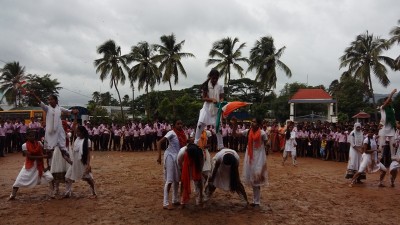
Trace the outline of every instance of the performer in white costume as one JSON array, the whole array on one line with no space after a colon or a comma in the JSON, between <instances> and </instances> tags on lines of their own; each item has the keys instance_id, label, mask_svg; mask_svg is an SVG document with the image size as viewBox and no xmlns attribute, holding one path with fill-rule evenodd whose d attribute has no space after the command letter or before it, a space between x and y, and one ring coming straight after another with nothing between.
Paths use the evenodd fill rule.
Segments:
<instances>
[{"instance_id":1,"label":"performer in white costume","mask_svg":"<svg viewBox=\"0 0 400 225\"><path fill-rule=\"evenodd\" d=\"M350 133L348 137L348 141L350 144L349 154L349 158L347 168L346 178L349 179L349 178L353 178L355 173L359 170L360 165L362 156L362 149L364 137L364 135L361 129L361 124L357 122L357 123L354 124L354 130ZM358 182L360 182L359 179Z\"/></svg>"},{"instance_id":2,"label":"performer in white costume","mask_svg":"<svg viewBox=\"0 0 400 225\"><path fill-rule=\"evenodd\" d=\"M394 184L399 170L400 170L400 144L399 146L400 140L400 136L399 132L396 132L396 136L395 137L396 143L394 149L394 154L391 155L391 159L392 161L390 165L389 172L390 170L390 177L391 187L393 187L396 185ZM400 124L396 125L399 126L399 125Z\"/></svg>"},{"instance_id":3,"label":"performer in white costume","mask_svg":"<svg viewBox=\"0 0 400 225\"><path fill-rule=\"evenodd\" d=\"M64 195L65 198L71 197L72 193L72 183L82 179L88 183L90 187L91 194L90 198L94 198L97 197L93 176L91 172L91 164L90 151L92 150L88 132L84 126L77 126L77 115L75 115L74 126L75 133L77 137L74 142L71 157L73 163L68 169L65 176L66 180L66 191Z\"/></svg>"},{"instance_id":4,"label":"performer in white costume","mask_svg":"<svg viewBox=\"0 0 400 225\"><path fill-rule=\"evenodd\" d=\"M211 157L208 149L209 147L209 139L212 135L210 131L208 130L203 130L201 136L197 145L203 151L204 161L202 171L202 175L203 187L205 187L206 183L209 178L211 174L212 165L211 164ZM194 144L194 135L195 131L194 131L189 135L190 137L189 142ZM200 197L199 191L200 191L197 185L195 186L196 196ZM208 200L204 192L203 195L203 200L206 201ZM195 198L197 199L195 200L199 202L199 198Z\"/></svg>"},{"instance_id":5,"label":"performer in white costume","mask_svg":"<svg viewBox=\"0 0 400 225\"><path fill-rule=\"evenodd\" d=\"M389 144L391 152L391 156L392 155L396 154L394 153L395 149L393 148L396 125L395 114L394 110L392 106L392 99L393 95L397 92L397 89L394 89L385 100L382 106L380 106L381 117L381 121L380 122L383 126L382 131L383 129L382 135L389 139Z\"/></svg>"},{"instance_id":6,"label":"performer in white costume","mask_svg":"<svg viewBox=\"0 0 400 225\"><path fill-rule=\"evenodd\" d=\"M373 173L379 171L381 171L380 178L379 187L384 187L383 182L384 178L386 174L387 170L384 165L380 162L375 160L375 154L378 151L377 144L373 136L375 131L371 128L368 132L368 136L364 139L363 144L363 151L362 158L360 166L358 170L354 175L349 186L352 187L356 182L361 173L366 172Z\"/></svg>"},{"instance_id":7,"label":"performer in white costume","mask_svg":"<svg viewBox=\"0 0 400 225\"><path fill-rule=\"evenodd\" d=\"M44 154L42 145L39 141L35 141L36 133L34 130L31 129L27 131L27 142L22 145L22 150L26 156L26 160L23 167L17 177L13 185L12 193L9 198L9 200L15 199L17 192L20 187L27 187L32 188L39 184L51 182L53 179L52 175L49 171L45 171L44 166L44 160L42 159L48 158L48 155ZM51 189L53 184L50 184Z\"/></svg>"},{"instance_id":8,"label":"performer in white costume","mask_svg":"<svg viewBox=\"0 0 400 225\"><path fill-rule=\"evenodd\" d=\"M40 103L41 108L46 112L46 121L44 147L46 149L53 150L52 156L50 160L51 164L50 168L50 172L52 173L54 178L53 183L55 187L54 189L53 198L58 192L60 183L65 181L65 174L68 168L67 162L70 164L72 164L66 145L66 134L62 124L61 115L62 113L69 114L73 111L59 106L58 103L58 97L55 95L50 95L48 98L48 105L42 102L37 95L33 92L31 92L33 95ZM80 112L78 110L74 110L74 113Z\"/></svg>"},{"instance_id":9,"label":"performer in white costume","mask_svg":"<svg viewBox=\"0 0 400 225\"><path fill-rule=\"evenodd\" d=\"M244 159L243 172L243 182L253 188L253 202L251 206L260 207L261 186L266 185L268 182L266 158L266 153L265 148L267 140L267 134L261 128L261 120L252 119L251 128L246 130L242 131L242 135L248 136L248 142Z\"/></svg>"},{"instance_id":10,"label":"performer in white costume","mask_svg":"<svg viewBox=\"0 0 400 225\"><path fill-rule=\"evenodd\" d=\"M297 157L296 148L297 144L296 139L296 133L293 129L293 124L291 123L286 131L285 138L285 147L283 153L283 159L282 164L283 166L285 162L289 153L291 153L290 154L292 158L292 162L293 166L297 166L297 160L296 162Z\"/></svg>"},{"instance_id":11,"label":"performer in white costume","mask_svg":"<svg viewBox=\"0 0 400 225\"><path fill-rule=\"evenodd\" d=\"M168 140L168 146L164 153L163 164L164 162L164 179L165 181L164 190L163 209L172 209L172 207L169 203L169 198L168 196L172 185L173 188L172 197L172 205L176 206L180 205L178 191L179 188L180 174L178 170L177 160L177 156L180 148L186 146L187 142L187 138L183 129L182 128L183 124L181 120L174 121L173 129L167 132L167 134L157 142L158 155L157 162L161 164L161 149L162 144Z\"/></svg>"},{"instance_id":12,"label":"performer in white costume","mask_svg":"<svg viewBox=\"0 0 400 225\"><path fill-rule=\"evenodd\" d=\"M178 167L181 172L181 201L182 209L189 202L191 191L191 182L193 182L195 186L196 196L196 204L198 205L203 203L203 189L202 170L204 163L204 159L203 150L194 144L189 144L181 148L177 156Z\"/></svg>"},{"instance_id":13,"label":"performer in white costume","mask_svg":"<svg viewBox=\"0 0 400 225\"><path fill-rule=\"evenodd\" d=\"M217 187L225 191L236 192L240 197L246 201L246 204L249 204L245 190L243 185L240 180L239 173L239 164L240 160L239 156L235 150L229 149L223 149L216 154L213 158L212 163L212 174L208 181L206 189L206 195L209 199L214 192Z\"/></svg>"},{"instance_id":14,"label":"performer in white costume","mask_svg":"<svg viewBox=\"0 0 400 225\"><path fill-rule=\"evenodd\" d=\"M197 145L201 136L202 132L207 125L212 125L216 126L216 121L222 119L217 117L218 109L214 103L222 102L224 98L224 91L223 86L219 85L218 81L220 74L217 69L212 69L208 75L208 79L202 84L202 98L204 102L202 109L201 108L199 118L198 120L194 143ZM221 127L220 130L216 131L217 140L218 144L218 149L223 149L223 140L222 138Z\"/></svg>"}]
</instances>

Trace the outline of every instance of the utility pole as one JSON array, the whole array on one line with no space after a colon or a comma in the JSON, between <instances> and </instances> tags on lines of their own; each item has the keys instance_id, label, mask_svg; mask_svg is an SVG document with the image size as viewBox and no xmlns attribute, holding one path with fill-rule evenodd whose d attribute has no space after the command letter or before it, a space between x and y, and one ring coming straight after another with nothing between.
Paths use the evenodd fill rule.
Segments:
<instances>
[{"instance_id":1,"label":"utility pole","mask_svg":"<svg viewBox=\"0 0 400 225\"><path fill-rule=\"evenodd\" d=\"M132 119L134 119L134 98L135 100L134 95L134 86L132 86L132 107L131 105L132 111Z\"/></svg>"}]
</instances>

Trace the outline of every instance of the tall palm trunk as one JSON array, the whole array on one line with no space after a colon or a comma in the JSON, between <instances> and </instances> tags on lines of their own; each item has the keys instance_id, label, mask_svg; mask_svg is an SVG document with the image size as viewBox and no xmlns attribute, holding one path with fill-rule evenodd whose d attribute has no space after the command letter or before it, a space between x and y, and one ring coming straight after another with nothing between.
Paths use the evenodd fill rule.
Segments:
<instances>
[{"instance_id":1,"label":"tall palm trunk","mask_svg":"<svg viewBox=\"0 0 400 225\"><path fill-rule=\"evenodd\" d=\"M171 82L172 81L168 80L169 86L171 91L172 91L172 87Z\"/></svg>"},{"instance_id":2,"label":"tall palm trunk","mask_svg":"<svg viewBox=\"0 0 400 225\"><path fill-rule=\"evenodd\" d=\"M18 107L17 96L18 98L18 90L15 89L15 103L14 101L15 107Z\"/></svg>"},{"instance_id":3,"label":"tall palm trunk","mask_svg":"<svg viewBox=\"0 0 400 225\"><path fill-rule=\"evenodd\" d=\"M115 80L113 80L113 83L118 95L120 105L122 120L123 124L125 121L124 114L123 110L122 103L119 91L116 84Z\"/></svg>"},{"instance_id":4,"label":"tall palm trunk","mask_svg":"<svg viewBox=\"0 0 400 225\"><path fill-rule=\"evenodd\" d=\"M373 96L371 96L373 100L373 105L374 109L378 108L377 107L375 98L373 89L372 85L371 76L368 77L370 89L370 94ZM375 110L374 110L375 121L379 121L378 120L377 110Z\"/></svg>"},{"instance_id":5,"label":"tall palm trunk","mask_svg":"<svg viewBox=\"0 0 400 225\"><path fill-rule=\"evenodd\" d=\"M151 120L150 119L150 109L149 105L150 101L150 97L148 91L148 84L146 84L146 97L147 95L146 100L146 107L145 111L147 111L147 121Z\"/></svg>"},{"instance_id":6,"label":"tall palm trunk","mask_svg":"<svg viewBox=\"0 0 400 225\"><path fill-rule=\"evenodd\" d=\"M262 89L263 95L262 94L261 104L263 104L267 90L266 92L266 85L264 84Z\"/></svg>"},{"instance_id":7,"label":"tall palm trunk","mask_svg":"<svg viewBox=\"0 0 400 225\"><path fill-rule=\"evenodd\" d=\"M228 76L227 89L226 98L229 98L230 94L230 71L228 68Z\"/></svg>"},{"instance_id":8,"label":"tall palm trunk","mask_svg":"<svg viewBox=\"0 0 400 225\"><path fill-rule=\"evenodd\" d=\"M168 80L170 88L171 94L171 99L170 101L172 102L173 114L173 118L176 118L176 110L175 103L175 99L173 95L172 89L171 80Z\"/></svg>"}]
</instances>

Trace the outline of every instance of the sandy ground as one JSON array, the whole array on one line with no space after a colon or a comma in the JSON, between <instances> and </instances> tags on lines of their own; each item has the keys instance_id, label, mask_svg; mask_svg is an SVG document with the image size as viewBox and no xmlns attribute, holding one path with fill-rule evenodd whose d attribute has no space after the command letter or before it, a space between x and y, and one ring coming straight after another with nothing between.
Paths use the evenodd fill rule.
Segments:
<instances>
[{"instance_id":1,"label":"sandy ground","mask_svg":"<svg viewBox=\"0 0 400 225\"><path fill-rule=\"evenodd\" d=\"M344 179L345 163L324 161L300 157L298 167L293 167L289 161L282 167L280 154L276 153L268 156L269 186L262 188L262 207L258 209L246 208L244 202L239 199L238 195L218 190L214 194L204 207L194 206L194 196L191 200L191 205L184 209L164 210L162 206L163 188L163 168L156 163L157 152L94 152L92 156L92 170L97 184L98 199L88 199L89 193L88 185L82 181L75 183L72 197L68 199L50 199L47 195L47 186L42 185L31 189L21 188L15 201L7 201L13 183L23 164L24 160L20 153L9 154L0 160L0 224L156 224L234 224L238 225L243 224L400 224L400 183L396 180L396 188L378 188L378 174L368 175L366 183L348 188L348 181ZM247 195L252 199L252 188L246 187ZM385 180L388 187L388 175ZM240 153L241 161L244 153ZM60 190L64 192L64 184Z\"/></svg>"}]
</instances>

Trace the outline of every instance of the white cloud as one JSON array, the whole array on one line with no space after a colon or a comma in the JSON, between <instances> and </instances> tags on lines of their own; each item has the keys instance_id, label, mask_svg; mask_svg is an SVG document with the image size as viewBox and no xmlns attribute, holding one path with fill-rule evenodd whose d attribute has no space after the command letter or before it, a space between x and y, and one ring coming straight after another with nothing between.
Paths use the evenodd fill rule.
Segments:
<instances>
[{"instance_id":1,"label":"white cloud","mask_svg":"<svg viewBox=\"0 0 400 225\"><path fill-rule=\"evenodd\" d=\"M65 89L61 91L60 100L64 105L86 104L94 91L110 92L117 98L115 90L109 88L109 81L100 82L92 61L101 56L96 54L96 48L107 40L112 39L121 46L123 54L129 53L131 47L141 41L158 44L160 36L175 33L177 41L185 40L183 51L195 54L196 58L183 59L183 63L188 74L188 78L180 77L179 82L173 89L187 88L204 81L211 67L204 66L212 43L224 37L238 37L240 41L248 43L242 55L248 56L251 48L256 40L263 36L270 35L274 38L277 49L286 46L282 60L291 68L293 75L289 80L282 72L278 72L277 94L284 84L296 81L313 85L321 84L328 86L332 80L338 79L343 70L339 71L339 58L355 36L366 31L387 39L390 28L394 27L399 19L400 5L396 0L384 0L380 1L368 0L361 1L353 0L313 0L297 1L283 0L279 1L265 0L232 1L224 0L217 1L161 0L136 0L132 1L114 0L93 1L63 0L56 1L44 0L29 1L17 0L3 0L0 15L0 61L18 61L25 66L28 73L45 74L52 74L52 78L56 78ZM389 71L389 77L392 82L387 90L374 81L374 89L381 93L389 93L392 88L399 86L398 72ZM128 81L124 86L119 87L122 96L126 94L133 95ZM387 54L393 57L398 55L400 46L396 46ZM159 90L169 89L168 85L162 84L154 89ZM144 93L135 87L135 97ZM234 73L231 78L237 79L238 75ZM249 73L248 77L253 78L255 74Z\"/></svg>"}]
</instances>

